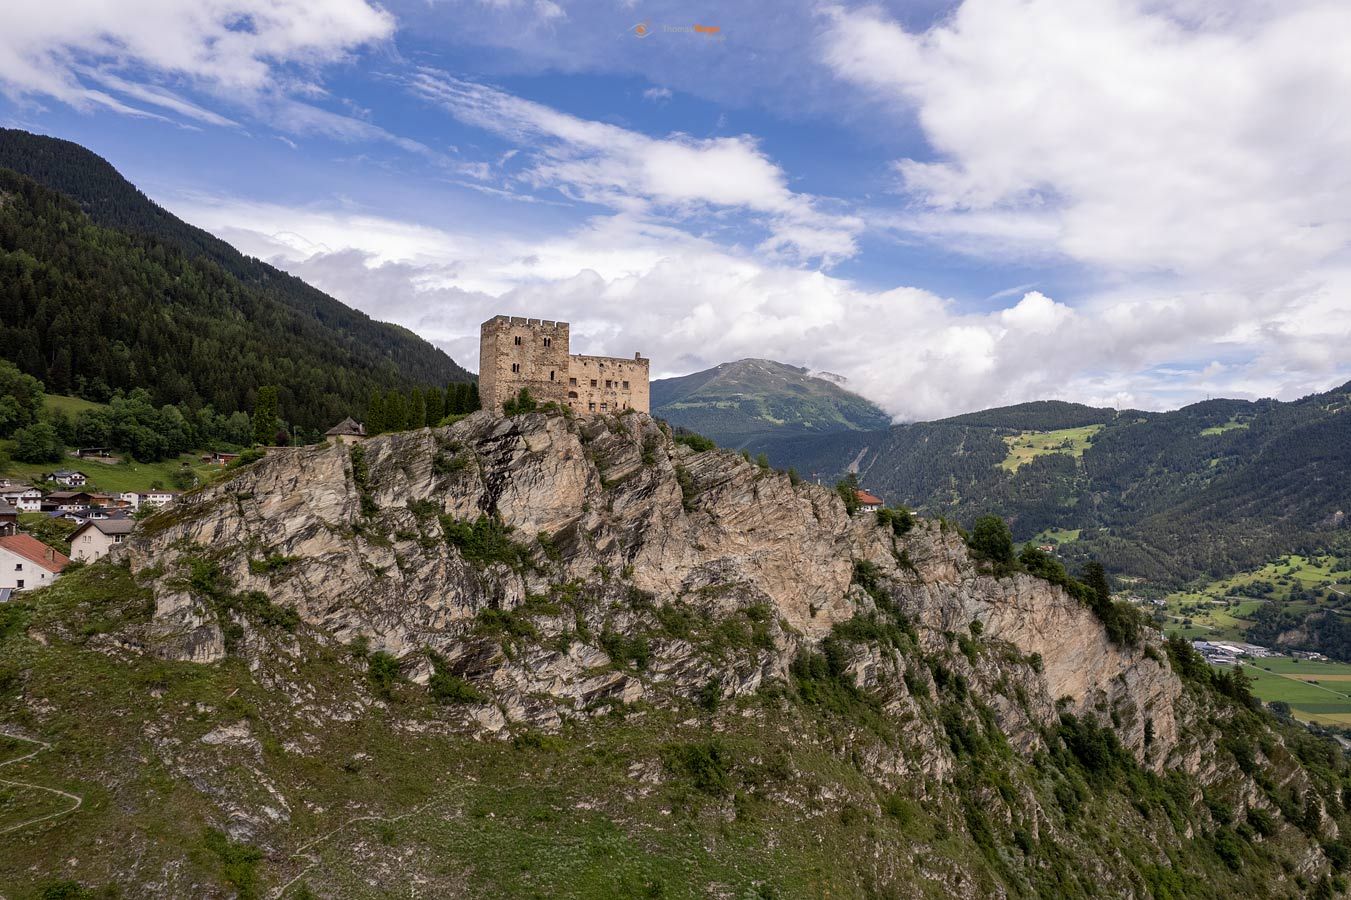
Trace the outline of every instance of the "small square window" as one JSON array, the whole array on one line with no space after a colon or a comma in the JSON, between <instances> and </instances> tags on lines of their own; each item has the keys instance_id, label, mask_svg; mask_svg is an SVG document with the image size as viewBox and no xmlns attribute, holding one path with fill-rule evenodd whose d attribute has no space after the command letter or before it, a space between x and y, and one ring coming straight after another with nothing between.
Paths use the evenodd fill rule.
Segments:
<instances>
[{"instance_id":1,"label":"small square window","mask_svg":"<svg viewBox=\"0 0 1351 900\"><path fill-rule=\"evenodd\" d=\"M588 410L594 412L596 409L596 404L594 401L588 403Z\"/></svg>"},{"instance_id":2,"label":"small square window","mask_svg":"<svg viewBox=\"0 0 1351 900\"><path fill-rule=\"evenodd\" d=\"M622 385L623 389L627 390L631 387L629 381L623 381Z\"/></svg>"},{"instance_id":3,"label":"small square window","mask_svg":"<svg viewBox=\"0 0 1351 900\"><path fill-rule=\"evenodd\" d=\"M543 340L543 344L546 348L551 346L551 338L546 336Z\"/></svg>"},{"instance_id":4,"label":"small square window","mask_svg":"<svg viewBox=\"0 0 1351 900\"><path fill-rule=\"evenodd\" d=\"M20 563L15 565L15 571L22 571L23 567L22 563Z\"/></svg>"},{"instance_id":5,"label":"small square window","mask_svg":"<svg viewBox=\"0 0 1351 900\"><path fill-rule=\"evenodd\" d=\"M601 410L605 410L608 408L608 404L606 402L602 402L600 405Z\"/></svg>"},{"instance_id":6,"label":"small square window","mask_svg":"<svg viewBox=\"0 0 1351 900\"><path fill-rule=\"evenodd\" d=\"M23 589L25 586L25 581L22 579L18 579L16 582L16 589Z\"/></svg>"},{"instance_id":7,"label":"small square window","mask_svg":"<svg viewBox=\"0 0 1351 900\"><path fill-rule=\"evenodd\" d=\"M577 378L569 378L569 386L577 386L578 382Z\"/></svg>"},{"instance_id":8,"label":"small square window","mask_svg":"<svg viewBox=\"0 0 1351 900\"><path fill-rule=\"evenodd\" d=\"M597 387L597 380L595 379L591 379L590 382L590 386L593 388Z\"/></svg>"}]
</instances>

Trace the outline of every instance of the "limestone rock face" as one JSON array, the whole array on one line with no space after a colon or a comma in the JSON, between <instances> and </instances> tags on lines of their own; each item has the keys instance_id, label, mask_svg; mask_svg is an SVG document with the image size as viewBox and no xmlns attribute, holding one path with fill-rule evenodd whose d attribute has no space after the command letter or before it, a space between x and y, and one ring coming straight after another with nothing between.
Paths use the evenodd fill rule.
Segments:
<instances>
[{"instance_id":1,"label":"limestone rock face","mask_svg":"<svg viewBox=\"0 0 1351 900\"><path fill-rule=\"evenodd\" d=\"M1029 575L995 578L978 570L959 537L939 523L922 520L900 537L867 514L850 517L833 492L757 466L725 451L697 452L673 441L662 424L639 413L579 420L554 412L502 418L484 412L447 427L380 436L350 448L337 444L277 451L148 521L123 551L135 571L153 574L157 607L152 645L165 656L208 663L226 653L227 630L250 627L247 618L221 607L211 591L256 592L332 640L360 639L403 660L411 678L428 679L430 660L492 693L497 709L467 717L487 732L524 720L545 728L602 704L711 690L725 697L758 689L766 679L785 678L798 651L818 645L835 627L888 601L908 614L924 650L950 646L957 636L978 633L989 650L972 658L962 676L988 689L990 704L1014 743L1030 749L1062 710L1114 719L1123 742L1153 768L1182 764L1173 706L1182 689L1156 649L1115 647L1091 612L1061 589ZM854 657L850 670L860 685L882 691L891 710L912 708L902 654L876 650ZM715 658L695 653L681 630L730 620L753 641ZM917 769L940 775L947 764L934 739L875 763L879 771ZM528 610L531 640L513 644L510 614ZM872 593L856 583L856 560L870 564L878 579ZM636 640L654 620L666 624L661 641ZM993 688L1017 686L1019 702ZM624 667L625 653L642 664Z\"/></svg>"}]
</instances>

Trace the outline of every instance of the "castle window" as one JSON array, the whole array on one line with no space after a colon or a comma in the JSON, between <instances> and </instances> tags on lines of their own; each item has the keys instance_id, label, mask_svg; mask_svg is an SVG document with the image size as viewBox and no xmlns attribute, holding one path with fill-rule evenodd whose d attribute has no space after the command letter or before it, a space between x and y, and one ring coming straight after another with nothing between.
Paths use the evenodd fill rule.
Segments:
<instances>
[{"instance_id":1,"label":"castle window","mask_svg":"<svg viewBox=\"0 0 1351 900\"><path fill-rule=\"evenodd\" d=\"M546 348L551 347L551 343L552 339L549 337L545 337L543 340L543 344Z\"/></svg>"},{"instance_id":2,"label":"castle window","mask_svg":"<svg viewBox=\"0 0 1351 900\"><path fill-rule=\"evenodd\" d=\"M570 378L569 381L570 386L577 386L578 382L577 378Z\"/></svg>"},{"instance_id":3,"label":"castle window","mask_svg":"<svg viewBox=\"0 0 1351 900\"><path fill-rule=\"evenodd\" d=\"M627 390L631 387L629 381L623 381L622 385L623 389Z\"/></svg>"},{"instance_id":4,"label":"castle window","mask_svg":"<svg viewBox=\"0 0 1351 900\"><path fill-rule=\"evenodd\" d=\"M612 387L612 383L610 379L605 381L605 386L607 389Z\"/></svg>"},{"instance_id":5,"label":"castle window","mask_svg":"<svg viewBox=\"0 0 1351 900\"><path fill-rule=\"evenodd\" d=\"M512 363L512 373L520 373L520 363Z\"/></svg>"},{"instance_id":6,"label":"castle window","mask_svg":"<svg viewBox=\"0 0 1351 900\"><path fill-rule=\"evenodd\" d=\"M588 410L592 412L596 411L596 403L593 401L588 403Z\"/></svg>"},{"instance_id":7,"label":"castle window","mask_svg":"<svg viewBox=\"0 0 1351 900\"><path fill-rule=\"evenodd\" d=\"M593 388L597 387L597 380L595 379L591 379L590 382L590 386Z\"/></svg>"},{"instance_id":8,"label":"castle window","mask_svg":"<svg viewBox=\"0 0 1351 900\"><path fill-rule=\"evenodd\" d=\"M551 370L549 375L550 381L554 381L555 379L555 371Z\"/></svg>"},{"instance_id":9,"label":"castle window","mask_svg":"<svg viewBox=\"0 0 1351 900\"><path fill-rule=\"evenodd\" d=\"M514 336L514 345L519 346L522 344L522 338L519 336Z\"/></svg>"},{"instance_id":10,"label":"castle window","mask_svg":"<svg viewBox=\"0 0 1351 900\"><path fill-rule=\"evenodd\" d=\"M601 410L605 410L608 408L608 404L606 402L602 402L600 405Z\"/></svg>"},{"instance_id":11,"label":"castle window","mask_svg":"<svg viewBox=\"0 0 1351 900\"><path fill-rule=\"evenodd\" d=\"M577 399L579 394L575 391L569 391L567 395L569 399Z\"/></svg>"}]
</instances>

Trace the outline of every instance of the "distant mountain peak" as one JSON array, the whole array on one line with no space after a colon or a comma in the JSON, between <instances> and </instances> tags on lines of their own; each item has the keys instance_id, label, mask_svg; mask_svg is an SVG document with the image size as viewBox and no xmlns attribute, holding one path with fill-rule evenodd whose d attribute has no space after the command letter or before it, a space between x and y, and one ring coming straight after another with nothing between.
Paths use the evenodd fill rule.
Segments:
<instances>
[{"instance_id":1,"label":"distant mountain peak","mask_svg":"<svg viewBox=\"0 0 1351 900\"><path fill-rule=\"evenodd\" d=\"M684 376L658 380L652 383L652 411L671 422L709 436L725 446L755 449L768 440L886 428L891 418L874 403L842 387L842 377L825 372L825 377L806 368L764 358L744 358Z\"/></svg>"}]
</instances>

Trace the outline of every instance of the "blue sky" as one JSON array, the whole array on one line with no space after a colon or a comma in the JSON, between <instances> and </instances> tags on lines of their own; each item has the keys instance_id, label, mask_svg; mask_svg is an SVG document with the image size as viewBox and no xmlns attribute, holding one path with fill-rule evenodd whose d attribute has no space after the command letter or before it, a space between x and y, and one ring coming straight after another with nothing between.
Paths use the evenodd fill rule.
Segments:
<instances>
[{"instance_id":1,"label":"blue sky","mask_svg":"<svg viewBox=\"0 0 1351 900\"><path fill-rule=\"evenodd\" d=\"M498 312L570 319L580 351L651 355L660 374L676 374L751 355L837 372L903 420L1046 397L1159 409L1214 395L1297 397L1348 379L1351 120L1339 100L1351 86L1351 11L1344 3L1249 0L1088 0L1071 8L1049 0L977 0L856 5L789 1L718 4L480 0L376 4L365 0L128 0L113 10L95 0L63 0L11 13L0 42L0 122L70 139L96 150L164 206L371 314L412 327L473 368L479 321Z\"/></svg>"}]
</instances>

